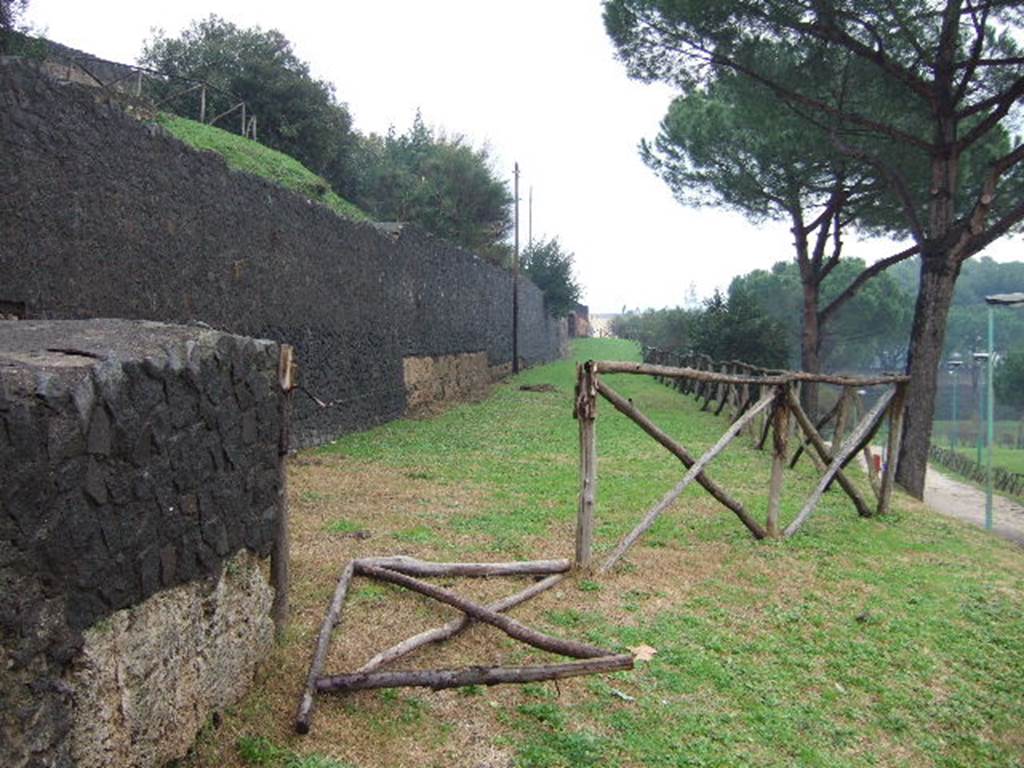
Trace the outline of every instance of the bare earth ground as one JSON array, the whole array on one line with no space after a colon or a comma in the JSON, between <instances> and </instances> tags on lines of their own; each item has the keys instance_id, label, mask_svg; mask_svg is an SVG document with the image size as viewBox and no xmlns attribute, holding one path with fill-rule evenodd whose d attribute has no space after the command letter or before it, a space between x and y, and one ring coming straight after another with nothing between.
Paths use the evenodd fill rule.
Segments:
<instances>
[{"instance_id":1,"label":"bare earth ground","mask_svg":"<svg viewBox=\"0 0 1024 768\"><path fill-rule=\"evenodd\" d=\"M937 512L983 527L985 518L985 493L976 487L957 481L938 471L933 465L929 465L926 480L924 499L926 505ZM993 498L993 531L1000 536L1024 545L1024 507L1008 498L995 494Z\"/></svg>"}]
</instances>

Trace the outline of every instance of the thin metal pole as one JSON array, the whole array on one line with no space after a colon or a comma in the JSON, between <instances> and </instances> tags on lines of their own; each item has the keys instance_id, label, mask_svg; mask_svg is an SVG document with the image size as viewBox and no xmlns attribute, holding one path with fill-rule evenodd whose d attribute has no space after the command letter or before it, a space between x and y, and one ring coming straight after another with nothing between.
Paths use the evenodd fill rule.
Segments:
<instances>
[{"instance_id":1,"label":"thin metal pole","mask_svg":"<svg viewBox=\"0 0 1024 768\"><path fill-rule=\"evenodd\" d=\"M994 314L992 305L988 305L988 356L986 368L987 414L986 467L986 491L985 524L986 530L991 530L993 523L993 489L992 450L994 427L993 419L994 409L993 365L994 351Z\"/></svg>"},{"instance_id":2,"label":"thin metal pole","mask_svg":"<svg viewBox=\"0 0 1024 768\"><path fill-rule=\"evenodd\" d=\"M982 462L983 440L983 427L985 408L985 386L982 382L977 388L978 398L978 421L976 457L976 463L980 466ZM976 364L975 368L976 372L980 368Z\"/></svg>"},{"instance_id":3,"label":"thin metal pole","mask_svg":"<svg viewBox=\"0 0 1024 768\"><path fill-rule=\"evenodd\" d=\"M957 403L958 391L958 379L959 369L954 367L953 374L953 388L952 409L953 429L951 437L951 449L956 450L959 442L959 427Z\"/></svg>"},{"instance_id":4,"label":"thin metal pole","mask_svg":"<svg viewBox=\"0 0 1024 768\"><path fill-rule=\"evenodd\" d=\"M518 161L514 165L514 246L513 279L512 324L512 373L519 373L518 330L518 289L519 267L519 177L520 173Z\"/></svg>"}]
</instances>

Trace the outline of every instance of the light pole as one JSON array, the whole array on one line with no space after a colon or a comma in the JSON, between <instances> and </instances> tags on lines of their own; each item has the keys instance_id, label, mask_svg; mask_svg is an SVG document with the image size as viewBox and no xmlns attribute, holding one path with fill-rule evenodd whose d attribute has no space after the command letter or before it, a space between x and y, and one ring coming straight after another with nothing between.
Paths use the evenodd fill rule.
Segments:
<instances>
[{"instance_id":1,"label":"light pole","mask_svg":"<svg viewBox=\"0 0 1024 768\"><path fill-rule=\"evenodd\" d=\"M952 414L953 426L950 439L951 441L951 449L955 451L957 448L959 440L959 427L957 403L958 393L958 375L963 362L959 353L954 353L948 362L949 370L953 378Z\"/></svg>"},{"instance_id":2,"label":"light pole","mask_svg":"<svg viewBox=\"0 0 1024 768\"><path fill-rule=\"evenodd\" d=\"M976 463L981 466L984 441L982 427L985 421L985 406L986 384L987 383L983 382L978 389L978 425L977 446ZM983 370L982 365L987 361L989 356L987 352L974 352L971 356L975 359L976 370Z\"/></svg>"},{"instance_id":3,"label":"light pole","mask_svg":"<svg viewBox=\"0 0 1024 768\"><path fill-rule=\"evenodd\" d=\"M514 163L514 242L513 275L512 318L512 371L515 375L519 372L518 317L519 313L518 300L519 264L519 183L520 171L518 162Z\"/></svg>"},{"instance_id":4,"label":"light pole","mask_svg":"<svg viewBox=\"0 0 1024 768\"><path fill-rule=\"evenodd\" d=\"M994 388L993 381L994 349L994 306L1006 306L1011 307L1024 305L1024 292L1017 293L997 294L986 296L985 300L988 307L988 344L987 367L987 434L986 457L986 495L985 528L991 531L993 520L992 446L994 433Z\"/></svg>"}]
</instances>

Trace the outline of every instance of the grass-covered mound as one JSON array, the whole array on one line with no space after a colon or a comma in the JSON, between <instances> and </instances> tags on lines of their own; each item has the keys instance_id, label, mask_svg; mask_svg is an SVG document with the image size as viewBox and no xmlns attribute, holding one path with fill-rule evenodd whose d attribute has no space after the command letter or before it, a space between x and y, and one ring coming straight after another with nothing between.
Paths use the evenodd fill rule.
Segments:
<instances>
[{"instance_id":1,"label":"grass-covered mound","mask_svg":"<svg viewBox=\"0 0 1024 768\"><path fill-rule=\"evenodd\" d=\"M178 139L197 149L213 151L223 156L230 168L261 177L327 206L342 216L359 220L369 220L369 216L355 205L336 194L327 182L290 156L233 133L168 113L161 113L157 121Z\"/></svg>"}]
</instances>

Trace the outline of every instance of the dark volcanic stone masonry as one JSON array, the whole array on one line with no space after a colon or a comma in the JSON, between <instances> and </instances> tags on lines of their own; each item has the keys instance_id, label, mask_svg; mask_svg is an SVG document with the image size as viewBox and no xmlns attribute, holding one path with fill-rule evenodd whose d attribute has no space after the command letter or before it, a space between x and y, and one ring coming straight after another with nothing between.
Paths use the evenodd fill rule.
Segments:
<instances>
[{"instance_id":1,"label":"dark volcanic stone masonry","mask_svg":"<svg viewBox=\"0 0 1024 768\"><path fill-rule=\"evenodd\" d=\"M269 554L280 483L278 450L281 396L277 380L278 345L198 328L119 320L84 321L0 321L0 720L0 765L67 764L60 761L19 763L11 755L45 754L61 742L69 725L70 692L64 680L68 665L82 645L82 631L118 610L138 604L157 591L218 575L227 559L244 549L262 556Z\"/></svg>"},{"instance_id":2,"label":"dark volcanic stone masonry","mask_svg":"<svg viewBox=\"0 0 1024 768\"><path fill-rule=\"evenodd\" d=\"M0 62L0 310L30 318L124 317L186 323L196 321L239 334L290 343L296 347L303 386L330 406L323 410L301 392L295 396L295 445L308 445L400 416L407 406L401 371L403 357L485 352L492 367L511 362L512 276L415 227L387 228L342 219L327 208L253 176L229 171L220 156L191 150L158 127L135 120L96 89L53 81L26 63ZM524 279L520 288L520 355L528 365L557 358L563 352L566 324L545 314L542 292Z\"/></svg>"}]
</instances>

